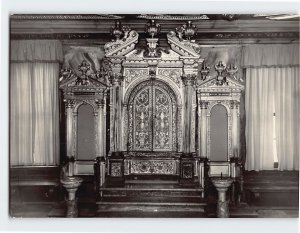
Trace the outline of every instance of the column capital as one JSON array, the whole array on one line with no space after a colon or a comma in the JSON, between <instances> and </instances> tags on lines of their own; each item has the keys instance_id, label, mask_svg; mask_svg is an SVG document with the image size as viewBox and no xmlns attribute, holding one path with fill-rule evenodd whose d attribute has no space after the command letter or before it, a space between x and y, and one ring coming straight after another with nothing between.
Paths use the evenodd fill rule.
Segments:
<instances>
[{"instance_id":1,"label":"column capital","mask_svg":"<svg viewBox=\"0 0 300 233\"><path fill-rule=\"evenodd\" d=\"M66 104L66 106L65 104L66 108L74 108L75 104L76 101L72 99L65 99L63 100Z\"/></svg>"},{"instance_id":2,"label":"column capital","mask_svg":"<svg viewBox=\"0 0 300 233\"><path fill-rule=\"evenodd\" d=\"M103 99L96 99L95 102L97 106L97 107L102 108L103 108L105 104L105 100Z\"/></svg>"},{"instance_id":3,"label":"column capital","mask_svg":"<svg viewBox=\"0 0 300 233\"><path fill-rule=\"evenodd\" d=\"M110 78L111 80L112 85L115 86L119 86L123 80L123 77L121 73L113 73Z\"/></svg>"},{"instance_id":4,"label":"column capital","mask_svg":"<svg viewBox=\"0 0 300 233\"><path fill-rule=\"evenodd\" d=\"M202 109L207 109L208 107L209 102L207 101L200 100L199 102L201 110Z\"/></svg>"},{"instance_id":5,"label":"column capital","mask_svg":"<svg viewBox=\"0 0 300 233\"><path fill-rule=\"evenodd\" d=\"M238 109L240 104L240 102L236 100L231 100L230 103L230 108L233 109Z\"/></svg>"},{"instance_id":6,"label":"column capital","mask_svg":"<svg viewBox=\"0 0 300 233\"><path fill-rule=\"evenodd\" d=\"M195 83L197 76L197 74L193 73L189 74L183 74L182 77L183 84L186 86L193 86Z\"/></svg>"}]
</instances>

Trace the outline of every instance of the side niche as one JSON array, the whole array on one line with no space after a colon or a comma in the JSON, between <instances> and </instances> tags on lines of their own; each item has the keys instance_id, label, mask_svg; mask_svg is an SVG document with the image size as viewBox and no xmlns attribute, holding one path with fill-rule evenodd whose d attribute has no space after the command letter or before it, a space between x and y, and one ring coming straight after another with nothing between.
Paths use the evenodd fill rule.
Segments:
<instances>
[{"instance_id":1,"label":"side niche","mask_svg":"<svg viewBox=\"0 0 300 233\"><path fill-rule=\"evenodd\" d=\"M73 175L94 175L94 164L96 161L104 161L106 154L106 110L107 86L105 80L105 78L100 75L100 71L94 74L90 70L90 65L85 61L83 61L78 68L81 74L77 75L74 71L66 67L61 71L60 88L63 94L63 98L65 109L65 119L66 133L65 137L66 147L66 154L64 158L69 164L69 170L72 170Z\"/></svg>"},{"instance_id":2,"label":"side niche","mask_svg":"<svg viewBox=\"0 0 300 233\"><path fill-rule=\"evenodd\" d=\"M208 169L208 174L210 177L219 176L230 177L234 178L239 176L240 172L240 109L240 103L241 93L244 89L244 85L242 83L242 79L236 77L237 68L233 65L226 67L220 62L215 67L218 74L216 78L212 78L208 76L209 68L206 67L201 69L202 81L197 85L198 117L197 123L198 125L198 139L197 144L199 145L197 153L202 158L207 161Z\"/></svg>"},{"instance_id":3,"label":"side niche","mask_svg":"<svg viewBox=\"0 0 300 233\"><path fill-rule=\"evenodd\" d=\"M80 160L93 160L95 159L96 145L96 139L95 135L96 135L94 115L94 111L92 106L88 104L83 104L78 108L77 125L77 159Z\"/></svg>"},{"instance_id":4,"label":"side niche","mask_svg":"<svg viewBox=\"0 0 300 233\"><path fill-rule=\"evenodd\" d=\"M226 108L222 105L221 104L217 104L211 109L210 116L211 120L210 121L210 160L213 161L228 161L228 116Z\"/></svg>"}]
</instances>

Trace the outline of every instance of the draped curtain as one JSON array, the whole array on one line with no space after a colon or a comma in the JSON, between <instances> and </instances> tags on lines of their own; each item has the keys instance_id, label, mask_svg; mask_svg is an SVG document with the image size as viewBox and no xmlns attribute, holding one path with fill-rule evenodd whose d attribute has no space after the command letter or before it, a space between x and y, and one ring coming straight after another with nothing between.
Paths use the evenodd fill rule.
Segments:
<instances>
[{"instance_id":1,"label":"draped curtain","mask_svg":"<svg viewBox=\"0 0 300 233\"><path fill-rule=\"evenodd\" d=\"M243 60L246 73L245 107L246 113L246 170L269 170L274 169L274 152L278 157L278 170L290 170L299 169L299 130L299 110L300 100L299 91L300 91L299 82L299 45L253 45L243 48ZM273 125L273 113L275 113L275 125ZM273 135L275 135L275 146L273 146Z\"/></svg>"},{"instance_id":2,"label":"draped curtain","mask_svg":"<svg viewBox=\"0 0 300 233\"><path fill-rule=\"evenodd\" d=\"M58 106L58 86L59 64L62 60L62 47L59 41L48 40L40 41L29 40L27 41L11 41L10 87L10 165L55 165L59 163L59 131L58 127L59 121Z\"/></svg>"}]
</instances>

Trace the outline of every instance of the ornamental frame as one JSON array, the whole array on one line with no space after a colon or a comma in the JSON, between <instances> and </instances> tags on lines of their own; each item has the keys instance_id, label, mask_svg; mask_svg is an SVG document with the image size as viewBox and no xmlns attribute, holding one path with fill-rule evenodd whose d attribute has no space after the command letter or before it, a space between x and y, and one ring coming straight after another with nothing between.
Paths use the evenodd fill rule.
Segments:
<instances>
[{"instance_id":1,"label":"ornamental frame","mask_svg":"<svg viewBox=\"0 0 300 233\"><path fill-rule=\"evenodd\" d=\"M156 85L165 90L170 98L172 103L172 112L175 114L172 118L172 151L180 151L182 142L182 130L181 113L182 109L180 105L178 105L178 101L179 97L168 84L161 80L150 80L149 78L139 82L127 91L125 97L125 103L123 107L124 111L124 128L123 132L125 137L124 137L127 146L126 151L133 151L132 144L133 146L133 140L132 136L133 130L133 100L137 94L144 88L149 85Z\"/></svg>"}]
</instances>

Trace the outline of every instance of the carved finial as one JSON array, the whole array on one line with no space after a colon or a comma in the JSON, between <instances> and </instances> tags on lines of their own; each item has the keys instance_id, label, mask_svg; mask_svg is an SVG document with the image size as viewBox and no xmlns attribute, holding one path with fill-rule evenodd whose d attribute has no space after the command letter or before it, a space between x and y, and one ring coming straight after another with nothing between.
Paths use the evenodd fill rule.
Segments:
<instances>
[{"instance_id":1,"label":"carved finial","mask_svg":"<svg viewBox=\"0 0 300 233\"><path fill-rule=\"evenodd\" d=\"M111 70L110 70L108 65L103 61L101 64L101 65L100 69L96 71L95 75L94 75L96 79L107 85L109 84L109 78L111 74Z\"/></svg>"},{"instance_id":2,"label":"carved finial","mask_svg":"<svg viewBox=\"0 0 300 233\"><path fill-rule=\"evenodd\" d=\"M120 21L116 21L114 26L113 26L111 30L111 34L115 36L117 41L118 40L119 40L124 33L122 29L122 26Z\"/></svg>"},{"instance_id":3,"label":"carved finial","mask_svg":"<svg viewBox=\"0 0 300 233\"><path fill-rule=\"evenodd\" d=\"M61 77L59 78L59 82L63 82L61 81L66 80L72 77L73 74L71 69L68 67L64 67L66 68L62 68L61 71Z\"/></svg>"},{"instance_id":4,"label":"carved finial","mask_svg":"<svg viewBox=\"0 0 300 233\"><path fill-rule=\"evenodd\" d=\"M90 66L84 59L81 64L78 67L78 69L81 73L81 77L77 77L76 81L76 85L86 85L88 84L88 80L87 71L90 70Z\"/></svg>"},{"instance_id":5,"label":"carved finial","mask_svg":"<svg viewBox=\"0 0 300 233\"><path fill-rule=\"evenodd\" d=\"M88 64L87 63L84 59L81 64L78 66L78 70L81 71L82 75L86 74L89 69L90 71L90 65Z\"/></svg>"},{"instance_id":6,"label":"carved finial","mask_svg":"<svg viewBox=\"0 0 300 233\"><path fill-rule=\"evenodd\" d=\"M202 67L200 71L201 75L201 78L203 81L206 80L206 79L208 76L210 69L210 67L206 65L206 64L205 60L202 65Z\"/></svg>"},{"instance_id":7,"label":"carved finial","mask_svg":"<svg viewBox=\"0 0 300 233\"><path fill-rule=\"evenodd\" d=\"M243 82L243 81L242 79L237 77L237 73L238 69L237 66L236 66L232 64L228 67L226 67L226 71L229 77L235 79L235 80Z\"/></svg>"},{"instance_id":8,"label":"carved finial","mask_svg":"<svg viewBox=\"0 0 300 233\"><path fill-rule=\"evenodd\" d=\"M158 35L160 31L161 27L159 23L158 25L155 21L155 19L154 21L153 19L148 22L150 23L147 23L146 29L146 33L147 33L152 37L150 38L154 38L154 36Z\"/></svg>"},{"instance_id":9,"label":"carved finial","mask_svg":"<svg viewBox=\"0 0 300 233\"><path fill-rule=\"evenodd\" d=\"M224 72L226 67L224 65L222 62L223 61L218 61L220 62L216 65L215 66L215 70L216 70L218 74L216 80L217 80L216 84L219 85L224 85L222 84L227 83L226 78L227 77L223 75L223 71Z\"/></svg>"},{"instance_id":10,"label":"carved finial","mask_svg":"<svg viewBox=\"0 0 300 233\"><path fill-rule=\"evenodd\" d=\"M176 28L176 31L180 40L184 40L183 39L190 41L195 34L196 36L196 33L197 29L195 25L192 24L192 21L187 21L187 23L183 25Z\"/></svg>"}]
</instances>

